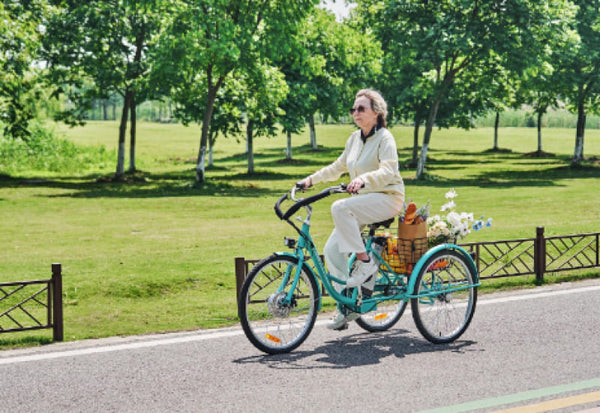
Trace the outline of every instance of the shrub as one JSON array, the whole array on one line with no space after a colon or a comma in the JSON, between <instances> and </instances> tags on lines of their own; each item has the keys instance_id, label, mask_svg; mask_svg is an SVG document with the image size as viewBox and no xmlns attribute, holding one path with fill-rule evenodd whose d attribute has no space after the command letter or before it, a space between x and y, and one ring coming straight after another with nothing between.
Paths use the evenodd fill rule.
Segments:
<instances>
[{"instance_id":1,"label":"shrub","mask_svg":"<svg viewBox=\"0 0 600 413\"><path fill-rule=\"evenodd\" d=\"M103 147L79 147L67 140L58 138L53 130L39 123L32 123L30 128L31 136L25 140L12 138L0 135L0 173L11 175L28 171L57 173L64 172L81 172L105 167L113 162L112 155Z\"/></svg>"}]
</instances>

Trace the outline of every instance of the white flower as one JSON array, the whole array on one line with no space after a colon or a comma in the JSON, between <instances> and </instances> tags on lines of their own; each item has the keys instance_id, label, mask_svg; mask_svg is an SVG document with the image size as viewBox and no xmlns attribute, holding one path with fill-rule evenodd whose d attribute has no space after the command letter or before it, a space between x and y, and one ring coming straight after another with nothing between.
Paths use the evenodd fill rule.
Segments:
<instances>
[{"instance_id":1,"label":"white flower","mask_svg":"<svg viewBox=\"0 0 600 413\"><path fill-rule=\"evenodd\" d=\"M455 202L452 200L450 200L450 201L442 206L441 209L442 212L449 210L453 210L456 206Z\"/></svg>"},{"instance_id":2,"label":"white flower","mask_svg":"<svg viewBox=\"0 0 600 413\"><path fill-rule=\"evenodd\" d=\"M451 200L458 196L457 195L457 194L454 188L445 194L445 198Z\"/></svg>"},{"instance_id":3,"label":"white flower","mask_svg":"<svg viewBox=\"0 0 600 413\"><path fill-rule=\"evenodd\" d=\"M469 213L463 212L461 214L461 220L465 221L467 223L473 222L474 220L474 218L473 213Z\"/></svg>"},{"instance_id":4,"label":"white flower","mask_svg":"<svg viewBox=\"0 0 600 413\"><path fill-rule=\"evenodd\" d=\"M450 224L451 227L456 228L460 226L461 226L462 222L461 221L461 217L459 213L452 211L447 214L446 218Z\"/></svg>"},{"instance_id":5,"label":"white flower","mask_svg":"<svg viewBox=\"0 0 600 413\"><path fill-rule=\"evenodd\" d=\"M461 238L463 238L467 236L470 232L469 227L467 226L463 226L461 229L460 234Z\"/></svg>"}]
</instances>

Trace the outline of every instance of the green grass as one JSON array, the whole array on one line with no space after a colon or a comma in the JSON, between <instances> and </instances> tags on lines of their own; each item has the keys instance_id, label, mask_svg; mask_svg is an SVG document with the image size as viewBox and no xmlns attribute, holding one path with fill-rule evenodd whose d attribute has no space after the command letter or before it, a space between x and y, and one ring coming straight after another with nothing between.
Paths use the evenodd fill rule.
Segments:
<instances>
[{"instance_id":1,"label":"green grass","mask_svg":"<svg viewBox=\"0 0 600 413\"><path fill-rule=\"evenodd\" d=\"M273 203L296 181L332 161L339 154L352 127L323 125L316 130L320 149L313 152L308 145L308 133L293 137L294 162L284 162L284 137L255 139L255 175L248 176L244 143L231 139L219 139L215 148L215 165L207 170L207 182L199 187L192 185L200 135L200 127L144 123L138 126L137 168L143 170L128 182L108 182L102 179L115 173L118 124L114 122L92 122L82 128L57 127L71 142L100 151L102 146L115 163L92 163L83 171L50 172L24 169L18 172L0 171L0 233L0 281L49 278L51 262L61 262L64 268L65 340L226 326L238 323L235 293L234 257L260 258L283 247L282 238L294 232L274 216ZM535 128L501 128L499 146L508 150L492 153L493 131L487 127L466 132L457 129L434 131L425 181L415 182L413 169L401 170L407 186L407 197L421 203L431 199L435 210L443 204L445 191L453 187L458 191L458 209L494 218L494 227L472 234L466 241L534 238L536 226L544 226L548 235L562 235L600 231L600 190L600 168L592 158L579 169L568 168L574 142L574 129L544 129L544 151L555 154L542 159L523 156L538 149ZM332 228L328 200L315 205L313 233L318 246L323 245ZM0 337L0 347L47 342L51 331L26 334L6 334ZM412 128L395 126L394 131L403 165L409 161L412 141ZM600 156L600 129L586 132L585 154L591 158Z\"/></svg>"}]
</instances>

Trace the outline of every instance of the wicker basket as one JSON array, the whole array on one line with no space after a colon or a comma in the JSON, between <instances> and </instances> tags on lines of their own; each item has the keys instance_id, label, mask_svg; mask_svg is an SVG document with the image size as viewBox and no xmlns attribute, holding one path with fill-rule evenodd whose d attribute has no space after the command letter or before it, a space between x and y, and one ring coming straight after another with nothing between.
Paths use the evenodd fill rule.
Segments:
<instances>
[{"instance_id":1,"label":"wicker basket","mask_svg":"<svg viewBox=\"0 0 600 413\"><path fill-rule=\"evenodd\" d=\"M395 273L410 273L415 264L428 249L428 238L420 238L408 240L390 236L387 238L387 242L383 250L382 257ZM384 265L381 269L387 269Z\"/></svg>"}]
</instances>

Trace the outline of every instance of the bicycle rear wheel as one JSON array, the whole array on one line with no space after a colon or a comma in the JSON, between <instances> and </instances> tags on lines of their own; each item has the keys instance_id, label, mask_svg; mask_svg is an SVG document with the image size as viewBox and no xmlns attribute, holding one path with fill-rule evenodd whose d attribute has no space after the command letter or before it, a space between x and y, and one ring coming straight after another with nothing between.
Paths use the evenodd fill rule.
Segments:
<instances>
[{"instance_id":1,"label":"bicycle rear wheel","mask_svg":"<svg viewBox=\"0 0 600 413\"><path fill-rule=\"evenodd\" d=\"M359 326L365 330L371 332L375 332L386 331L397 323L403 314L407 306L408 302L401 299L392 299L383 301L377 303L377 309L368 313L363 314L355 321ZM379 286L389 290L393 289L398 290L399 286L385 285L387 286ZM376 283L376 290L379 287Z\"/></svg>"},{"instance_id":2,"label":"bicycle rear wheel","mask_svg":"<svg viewBox=\"0 0 600 413\"><path fill-rule=\"evenodd\" d=\"M440 344L452 342L461 336L467 328L471 321L475 310L477 298L477 288L473 286L476 282L475 273L467 259L457 251L448 249L439 251L427 259L417 277L413 294L423 296L411 299L411 307L415 324L422 335L432 343Z\"/></svg>"},{"instance_id":3,"label":"bicycle rear wheel","mask_svg":"<svg viewBox=\"0 0 600 413\"><path fill-rule=\"evenodd\" d=\"M292 287L298 264L298 259L288 256L273 255L256 264L249 273L242 287L238 305L238 312L243 329L250 342L260 350L270 354L276 354L289 352L298 347L309 335L314 325L317 315L319 295L316 281L309 271L307 267L303 267L291 300L287 299L288 293Z\"/></svg>"}]
</instances>

